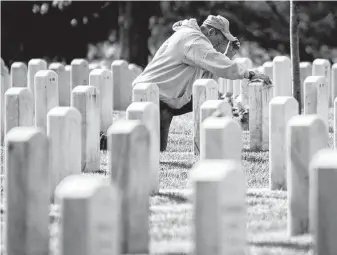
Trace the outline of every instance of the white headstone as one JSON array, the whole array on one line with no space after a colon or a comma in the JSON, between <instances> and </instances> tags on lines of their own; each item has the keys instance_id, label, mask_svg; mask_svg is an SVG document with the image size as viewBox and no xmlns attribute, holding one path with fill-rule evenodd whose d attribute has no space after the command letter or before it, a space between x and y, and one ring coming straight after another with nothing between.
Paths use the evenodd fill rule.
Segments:
<instances>
[{"instance_id":1,"label":"white headstone","mask_svg":"<svg viewBox=\"0 0 337 255\"><path fill-rule=\"evenodd\" d=\"M62 106L70 106L70 80L63 64L59 63L53 63L49 65L49 70L51 70L55 72L58 76L58 81L59 99L59 105Z\"/></svg>"},{"instance_id":2,"label":"white headstone","mask_svg":"<svg viewBox=\"0 0 337 255\"><path fill-rule=\"evenodd\" d=\"M34 85L34 78L37 72L41 70L46 70L47 68L47 64L45 60L41 59L31 59L28 63L28 88L31 89L31 90L33 94L33 98L35 97L34 90L35 92Z\"/></svg>"},{"instance_id":3,"label":"white headstone","mask_svg":"<svg viewBox=\"0 0 337 255\"><path fill-rule=\"evenodd\" d=\"M234 90L233 92L234 89L233 87L234 85L234 80L227 79L227 84L226 82L227 86L227 93L233 94Z\"/></svg>"},{"instance_id":4,"label":"white headstone","mask_svg":"<svg viewBox=\"0 0 337 255\"><path fill-rule=\"evenodd\" d=\"M201 125L200 144L200 159L232 159L236 160L241 161L242 141L242 132L240 127L238 123L231 117L210 117L205 119Z\"/></svg>"},{"instance_id":5,"label":"white headstone","mask_svg":"<svg viewBox=\"0 0 337 255\"><path fill-rule=\"evenodd\" d=\"M286 150L286 143L285 145L287 124L290 119L294 116L298 115L298 103L296 99L292 97L275 97L270 101L269 108L269 117L270 115L269 124L270 129L269 138L269 187L271 190L282 189L287 189L287 181L286 171L287 167Z\"/></svg>"},{"instance_id":6,"label":"white headstone","mask_svg":"<svg viewBox=\"0 0 337 255\"><path fill-rule=\"evenodd\" d=\"M315 76L321 76L325 77L327 84L326 83L328 90L327 88L328 94L328 103L329 107L332 106L332 105L334 98L332 98L331 78L331 65L329 60L325 59L316 59L313 61L312 68L312 75Z\"/></svg>"},{"instance_id":7,"label":"white headstone","mask_svg":"<svg viewBox=\"0 0 337 255\"><path fill-rule=\"evenodd\" d=\"M273 95L274 97L279 96L292 96L292 89L291 68L291 64L290 59L286 56L276 56L273 60L273 82L274 86Z\"/></svg>"},{"instance_id":8,"label":"white headstone","mask_svg":"<svg viewBox=\"0 0 337 255\"><path fill-rule=\"evenodd\" d=\"M263 69L263 73L267 75L272 81L273 79L273 63L272 61L268 61L266 62L262 65Z\"/></svg>"},{"instance_id":9,"label":"white headstone","mask_svg":"<svg viewBox=\"0 0 337 255\"><path fill-rule=\"evenodd\" d=\"M334 125L333 127L334 133L334 148L337 149L337 98L335 98L334 103L334 122L333 126Z\"/></svg>"},{"instance_id":10,"label":"white headstone","mask_svg":"<svg viewBox=\"0 0 337 255\"><path fill-rule=\"evenodd\" d=\"M11 66L11 72L10 70L11 80L11 86L14 87L27 87L27 66L25 63L21 62L14 62Z\"/></svg>"},{"instance_id":11,"label":"white headstone","mask_svg":"<svg viewBox=\"0 0 337 255\"><path fill-rule=\"evenodd\" d=\"M24 126L33 126L34 122L33 121L34 116L33 114L34 104L32 92L26 87L12 87L14 88L9 88L5 94L5 117L4 130L5 134L10 130L15 127Z\"/></svg>"},{"instance_id":12,"label":"white headstone","mask_svg":"<svg viewBox=\"0 0 337 255\"><path fill-rule=\"evenodd\" d=\"M286 144L287 160L288 212L288 235L292 236L297 235L304 234L309 232L309 165L312 158L318 151L328 146L328 133L324 121L316 115L299 115L291 118L288 123Z\"/></svg>"},{"instance_id":13,"label":"white headstone","mask_svg":"<svg viewBox=\"0 0 337 255\"><path fill-rule=\"evenodd\" d=\"M193 195L193 209L194 213L193 222L194 229L193 233L194 245L194 255L217 254L245 254L246 250L246 224L247 220L246 213L246 184L242 167L238 161L232 160L201 160L191 171L189 177L192 183Z\"/></svg>"},{"instance_id":14,"label":"white headstone","mask_svg":"<svg viewBox=\"0 0 337 255\"><path fill-rule=\"evenodd\" d=\"M88 85L89 83L89 66L88 62L84 59L75 59L71 61L70 78L70 87L72 91L76 86L83 85Z\"/></svg>"},{"instance_id":15,"label":"white headstone","mask_svg":"<svg viewBox=\"0 0 337 255\"><path fill-rule=\"evenodd\" d=\"M143 71L143 69L139 66L135 64L132 63L128 65L129 70L133 72L134 73L136 77L140 75Z\"/></svg>"},{"instance_id":16,"label":"white headstone","mask_svg":"<svg viewBox=\"0 0 337 255\"><path fill-rule=\"evenodd\" d=\"M4 64L2 61L1 66L1 76L0 95L0 119L1 117L0 124L0 145L4 145L4 132L5 114L5 92L11 87L10 84L10 76L8 70L8 69Z\"/></svg>"},{"instance_id":17,"label":"white headstone","mask_svg":"<svg viewBox=\"0 0 337 255\"><path fill-rule=\"evenodd\" d=\"M112 124L112 113L113 99L112 76L110 70L102 69L96 69L91 71L89 77L89 85L96 87L100 97L100 131L106 134L108 129Z\"/></svg>"},{"instance_id":18,"label":"white headstone","mask_svg":"<svg viewBox=\"0 0 337 255\"><path fill-rule=\"evenodd\" d=\"M310 222L314 239L314 250L315 254L334 255L337 251L337 244L336 240L337 232L337 223L336 219L337 211L337 187L336 183L337 179L337 152L329 149L325 149L318 152L313 158L310 165Z\"/></svg>"},{"instance_id":19,"label":"white headstone","mask_svg":"<svg viewBox=\"0 0 337 255\"><path fill-rule=\"evenodd\" d=\"M205 101L210 100L217 100L218 98L218 85L216 81L212 79L199 79L194 82L193 87L193 121L194 125L193 132L194 150L194 154L197 155L200 153L200 110L201 106Z\"/></svg>"},{"instance_id":20,"label":"white headstone","mask_svg":"<svg viewBox=\"0 0 337 255\"><path fill-rule=\"evenodd\" d=\"M334 101L337 96L337 63L335 63L332 65L331 72L331 91L332 101Z\"/></svg>"},{"instance_id":21,"label":"white headstone","mask_svg":"<svg viewBox=\"0 0 337 255\"><path fill-rule=\"evenodd\" d=\"M229 103L223 100L208 100L203 103L202 104L200 108L200 126L204 120L209 117L215 114L219 117L229 116L231 117L233 116L232 112L232 108Z\"/></svg>"},{"instance_id":22,"label":"white headstone","mask_svg":"<svg viewBox=\"0 0 337 255\"><path fill-rule=\"evenodd\" d=\"M149 148L150 142L150 134L146 127L138 120L119 120L112 125L108 131L109 171L110 169L112 183L118 187L121 192L122 209L121 210L121 227L119 235L121 239L121 254L125 254L149 253L149 199L151 187L151 176L149 160L150 160L150 152Z\"/></svg>"},{"instance_id":23,"label":"white headstone","mask_svg":"<svg viewBox=\"0 0 337 255\"><path fill-rule=\"evenodd\" d=\"M248 79L243 79L241 80L240 81L240 92L241 100L243 105L248 105L249 101L248 88ZM252 67L252 61L248 58L238 58L237 57L236 62L243 65L245 69L251 69ZM234 85L233 88L234 90Z\"/></svg>"},{"instance_id":24,"label":"white headstone","mask_svg":"<svg viewBox=\"0 0 337 255\"><path fill-rule=\"evenodd\" d=\"M262 82L256 81L249 83L249 122L250 144L250 150L268 150L269 146L269 102L273 96L272 87L268 87L264 86Z\"/></svg>"},{"instance_id":25,"label":"white headstone","mask_svg":"<svg viewBox=\"0 0 337 255\"><path fill-rule=\"evenodd\" d=\"M218 89L220 94L226 94L227 92L227 80L223 78L218 78Z\"/></svg>"},{"instance_id":26,"label":"white headstone","mask_svg":"<svg viewBox=\"0 0 337 255\"><path fill-rule=\"evenodd\" d=\"M301 91L301 106L303 109L304 105L304 82L307 77L312 76L312 66L311 62L300 62L300 73Z\"/></svg>"},{"instance_id":27,"label":"white headstone","mask_svg":"<svg viewBox=\"0 0 337 255\"><path fill-rule=\"evenodd\" d=\"M47 119L47 133L50 143L50 191L53 195L56 187L61 180L67 176L74 174L81 174L81 115L77 109L70 107L56 107L48 112Z\"/></svg>"},{"instance_id":28,"label":"white headstone","mask_svg":"<svg viewBox=\"0 0 337 255\"><path fill-rule=\"evenodd\" d=\"M134 102L127 108L126 113L126 119L131 120L140 120L146 127L149 131L150 135L150 160L151 182L152 193L159 193L159 173L160 165L159 167L160 149L160 130L159 109L157 105L151 102Z\"/></svg>"},{"instance_id":29,"label":"white headstone","mask_svg":"<svg viewBox=\"0 0 337 255\"><path fill-rule=\"evenodd\" d=\"M41 70L36 73L34 82L35 84L35 126L42 129L43 132L46 132L47 124L47 113L53 108L59 106L59 98L58 81L58 77L56 73L51 70Z\"/></svg>"},{"instance_id":30,"label":"white headstone","mask_svg":"<svg viewBox=\"0 0 337 255\"><path fill-rule=\"evenodd\" d=\"M48 140L45 134L33 127L16 127L7 134L6 171L5 183L6 190L5 192L7 204L6 221L6 240L7 254L44 255L49 253L49 204L49 185Z\"/></svg>"},{"instance_id":31,"label":"white headstone","mask_svg":"<svg viewBox=\"0 0 337 255\"><path fill-rule=\"evenodd\" d=\"M125 111L127 107L131 104L132 100L132 82L134 77L131 72L128 68L128 64L126 61L122 60L116 60L112 62L111 67L113 83L113 93L114 97L113 104L113 109L116 111Z\"/></svg>"},{"instance_id":32,"label":"white headstone","mask_svg":"<svg viewBox=\"0 0 337 255\"><path fill-rule=\"evenodd\" d=\"M77 109L81 114L81 144L82 148L81 165L82 172L88 172L100 170L100 125L99 102L99 98L97 95L97 91L96 87L89 85L83 86L77 86L73 89L71 97L71 106Z\"/></svg>"},{"instance_id":33,"label":"white headstone","mask_svg":"<svg viewBox=\"0 0 337 255\"><path fill-rule=\"evenodd\" d=\"M328 102L329 99L327 83L326 79L322 76L310 76L305 79L304 84L304 115L312 114L316 114L323 119L327 128L328 128L328 117L329 107Z\"/></svg>"},{"instance_id":34,"label":"white headstone","mask_svg":"<svg viewBox=\"0 0 337 255\"><path fill-rule=\"evenodd\" d=\"M61 208L61 220L59 238L60 236L60 254L83 255L108 255L106 254L116 255L120 254L120 238L119 234L120 222L120 210L121 206L118 189L113 185L105 177L96 175L92 176L86 175L72 175L65 178L57 187L55 192L55 196Z\"/></svg>"},{"instance_id":35,"label":"white headstone","mask_svg":"<svg viewBox=\"0 0 337 255\"><path fill-rule=\"evenodd\" d=\"M135 85L134 86L132 92L132 101L135 102L152 102L156 104L159 108L159 89L156 83L139 83Z\"/></svg>"},{"instance_id":36,"label":"white headstone","mask_svg":"<svg viewBox=\"0 0 337 255\"><path fill-rule=\"evenodd\" d=\"M90 63L89 66L89 73L94 70L97 69L101 69L100 63L96 62L94 63Z\"/></svg>"}]
</instances>

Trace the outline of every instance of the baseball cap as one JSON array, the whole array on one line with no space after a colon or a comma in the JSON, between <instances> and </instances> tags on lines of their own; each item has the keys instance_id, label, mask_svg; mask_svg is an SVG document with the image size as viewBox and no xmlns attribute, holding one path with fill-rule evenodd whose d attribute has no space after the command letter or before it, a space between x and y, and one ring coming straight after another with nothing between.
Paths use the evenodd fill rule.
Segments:
<instances>
[{"instance_id":1,"label":"baseball cap","mask_svg":"<svg viewBox=\"0 0 337 255\"><path fill-rule=\"evenodd\" d=\"M219 15L218 16L210 15L209 15L205 21L202 23L211 26L221 31L226 38L230 41L234 41L237 39L230 33L229 28L229 21L225 18Z\"/></svg>"}]
</instances>

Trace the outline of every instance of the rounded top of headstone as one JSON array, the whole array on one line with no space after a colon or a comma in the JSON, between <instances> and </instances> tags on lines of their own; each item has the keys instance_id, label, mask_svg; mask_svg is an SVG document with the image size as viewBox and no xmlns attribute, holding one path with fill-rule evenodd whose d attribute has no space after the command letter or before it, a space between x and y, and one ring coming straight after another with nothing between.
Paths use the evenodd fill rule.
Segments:
<instances>
[{"instance_id":1,"label":"rounded top of headstone","mask_svg":"<svg viewBox=\"0 0 337 255\"><path fill-rule=\"evenodd\" d=\"M337 63L335 63L332 65L332 69L337 69Z\"/></svg>"},{"instance_id":2,"label":"rounded top of headstone","mask_svg":"<svg viewBox=\"0 0 337 255\"><path fill-rule=\"evenodd\" d=\"M108 136L111 134L123 134L130 133L139 128L146 128L141 122L140 120L127 120L121 119L112 124L109 128L107 132Z\"/></svg>"},{"instance_id":3,"label":"rounded top of headstone","mask_svg":"<svg viewBox=\"0 0 337 255\"><path fill-rule=\"evenodd\" d=\"M81 117L81 115L79 111L74 107L61 106L59 107L55 107L50 110L47 114L47 116L65 116L72 117L72 119L80 119Z\"/></svg>"},{"instance_id":4,"label":"rounded top of headstone","mask_svg":"<svg viewBox=\"0 0 337 255\"><path fill-rule=\"evenodd\" d=\"M296 115L290 118L290 119L288 122L288 126L311 126L317 124L326 126L323 120L318 115L314 114L310 114L308 115Z\"/></svg>"},{"instance_id":5,"label":"rounded top of headstone","mask_svg":"<svg viewBox=\"0 0 337 255\"><path fill-rule=\"evenodd\" d=\"M201 108L201 109L214 108L218 108L221 104L226 103L228 103L223 100L206 100L206 101L202 103Z\"/></svg>"},{"instance_id":6,"label":"rounded top of headstone","mask_svg":"<svg viewBox=\"0 0 337 255\"><path fill-rule=\"evenodd\" d=\"M138 111L143 112L147 109L145 108L153 107L157 107L157 105L155 103L146 101L142 101L144 102L133 102L128 106L126 110L127 112L130 111Z\"/></svg>"},{"instance_id":7,"label":"rounded top of headstone","mask_svg":"<svg viewBox=\"0 0 337 255\"><path fill-rule=\"evenodd\" d=\"M310 169L327 169L325 170L337 169L337 151L332 149L323 149L319 151L318 151L313 157L310 164Z\"/></svg>"},{"instance_id":8,"label":"rounded top of headstone","mask_svg":"<svg viewBox=\"0 0 337 255\"><path fill-rule=\"evenodd\" d=\"M310 62L300 62L300 68L305 68L312 67L312 63Z\"/></svg>"},{"instance_id":9,"label":"rounded top of headstone","mask_svg":"<svg viewBox=\"0 0 337 255\"><path fill-rule=\"evenodd\" d=\"M99 76L101 75L111 77L111 71L106 69L93 69L89 74L89 76L97 76L95 75Z\"/></svg>"},{"instance_id":10,"label":"rounded top of headstone","mask_svg":"<svg viewBox=\"0 0 337 255\"><path fill-rule=\"evenodd\" d=\"M27 67L25 63L23 62L14 62L13 64L12 62L11 68L23 68L27 69Z\"/></svg>"},{"instance_id":11,"label":"rounded top of headstone","mask_svg":"<svg viewBox=\"0 0 337 255\"><path fill-rule=\"evenodd\" d=\"M218 84L217 83L214 79L197 79L193 84L193 86L206 86L217 87Z\"/></svg>"},{"instance_id":12,"label":"rounded top of headstone","mask_svg":"<svg viewBox=\"0 0 337 255\"><path fill-rule=\"evenodd\" d=\"M87 60L83 59L74 59L71 61L71 65L81 65L88 66L88 64Z\"/></svg>"},{"instance_id":13,"label":"rounded top of headstone","mask_svg":"<svg viewBox=\"0 0 337 255\"><path fill-rule=\"evenodd\" d=\"M63 64L59 62L54 62L53 64L52 62L49 66L49 69L52 70L58 70L62 69L60 70L65 70L65 68Z\"/></svg>"},{"instance_id":14,"label":"rounded top of headstone","mask_svg":"<svg viewBox=\"0 0 337 255\"><path fill-rule=\"evenodd\" d=\"M151 87L154 89L159 90L158 85L155 83L137 83L133 86L133 90L145 90Z\"/></svg>"},{"instance_id":15,"label":"rounded top of headstone","mask_svg":"<svg viewBox=\"0 0 337 255\"><path fill-rule=\"evenodd\" d=\"M220 117L210 116L203 121L201 125L203 129L223 129L228 126L232 126L241 132L241 128L236 120L229 116Z\"/></svg>"},{"instance_id":16,"label":"rounded top of headstone","mask_svg":"<svg viewBox=\"0 0 337 255\"><path fill-rule=\"evenodd\" d=\"M4 61L1 57L1 64L4 65L5 65Z\"/></svg>"},{"instance_id":17,"label":"rounded top of headstone","mask_svg":"<svg viewBox=\"0 0 337 255\"><path fill-rule=\"evenodd\" d=\"M223 179L227 177L229 177L237 172L242 172L241 169L241 165L238 161L234 160L224 160L226 159L220 160L221 159L216 160L212 159L213 160L206 160L208 159L197 162L195 165L192 169L189 175L189 179L193 181L205 181L209 182L214 181L218 181Z\"/></svg>"},{"instance_id":18,"label":"rounded top of headstone","mask_svg":"<svg viewBox=\"0 0 337 255\"><path fill-rule=\"evenodd\" d=\"M273 62L281 62L285 61L290 62L290 58L286 56L276 56L275 58L274 56Z\"/></svg>"},{"instance_id":19,"label":"rounded top of headstone","mask_svg":"<svg viewBox=\"0 0 337 255\"><path fill-rule=\"evenodd\" d=\"M290 96L279 96L275 97L270 100L270 104L283 104L281 105L294 101L292 102L297 103L297 101L294 97Z\"/></svg>"},{"instance_id":20,"label":"rounded top of headstone","mask_svg":"<svg viewBox=\"0 0 337 255\"><path fill-rule=\"evenodd\" d=\"M67 199L75 199L91 197L98 191L102 188L108 188L113 186L106 177L95 175L87 175L79 174L77 175L71 175L64 178L57 186L55 190L55 196L57 200L66 198Z\"/></svg>"},{"instance_id":21,"label":"rounded top of headstone","mask_svg":"<svg viewBox=\"0 0 337 255\"><path fill-rule=\"evenodd\" d=\"M125 66L123 67L128 68L128 62L124 60L114 60L111 65L112 66Z\"/></svg>"},{"instance_id":22,"label":"rounded top of headstone","mask_svg":"<svg viewBox=\"0 0 337 255\"><path fill-rule=\"evenodd\" d=\"M89 63L89 68L90 70L99 69L101 68L99 63Z\"/></svg>"},{"instance_id":23,"label":"rounded top of headstone","mask_svg":"<svg viewBox=\"0 0 337 255\"><path fill-rule=\"evenodd\" d=\"M133 63L129 64L128 67L129 69L137 72L138 73L142 72L143 71L141 67Z\"/></svg>"},{"instance_id":24,"label":"rounded top of headstone","mask_svg":"<svg viewBox=\"0 0 337 255\"><path fill-rule=\"evenodd\" d=\"M96 87L91 85L79 85L74 88L73 87L72 93L88 93L86 92L96 93L97 91Z\"/></svg>"},{"instance_id":25,"label":"rounded top of headstone","mask_svg":"<svg viewBox=\"0 0 337 255\"><path fill-rule=\"evenodd\" d=\"M46 135L42 133L40 129L33 127L26 127L23 126L19 127L15 127L10 130L7 134L6 136L7 141L18 142L24 142L29 140L36 136L44 136Z\"/></svg>"},{"instance_id":26,"label":"rounded top of headstone","mask_svg":"<svg viewBox=\"0 0 337 255\"><path fill-rule=\"evenodd\" d=\"M5 95L25 95L29 96L29 95L33 96L31 90L27 87L10 87L5 93Z\"/></svg>"},{"instance_id":27,"label":"rounded top of headstone","mask_svg":"<svg viewBox=\"0 0 337 255\"><path fill-rule=\"evenodd\" d=\"M34 75L35 79L44 78L48 77L52 79L51 81L56 81L56 80L58 76L56 72L52 70L40 70Z\"/></svg>"},{"instance_id":28,"label":"rounded top of headstone","mask_svg":"<svg viewBox=\"0 0 337 255\"><path fill-rule=\"evenodd\" d=\"M40 65L47 66L47 64L45 60L44 59L34 58L35 59L31 59L28 63L29 67L31 65Z\"/></svg>"},{"instance_id":29,"label":"rounded top of headstone","mask_svg":"<svg viewBox=\"0 0 337 255\"><path fill-rule=\"evenodd\" d=\"M266 67L273 67L273 62L272 61L268 61L266 62L261 66Z\"/></svg>"},{"instance_id":30,"label":"rounded top of headstone","mask_svg":"<svg viewBox=\"0 0 337 255\"><path fill-rule=\"evenodd\" d=\"M330 65L330 64L329 60L320 58L318 58L314 60L313 63L315 65Z\"/></svg>"},{"instance_id":31,"label":"rounded top of headstone","mask_svg":"<svg viewBox=\"0 0 337 255\"><path fill-rule=\"evenodd\" d=\"M326 78L323 76L307 76L309 77L305 78L304 83L326 83Z\"/></svg>"}]
</instances>

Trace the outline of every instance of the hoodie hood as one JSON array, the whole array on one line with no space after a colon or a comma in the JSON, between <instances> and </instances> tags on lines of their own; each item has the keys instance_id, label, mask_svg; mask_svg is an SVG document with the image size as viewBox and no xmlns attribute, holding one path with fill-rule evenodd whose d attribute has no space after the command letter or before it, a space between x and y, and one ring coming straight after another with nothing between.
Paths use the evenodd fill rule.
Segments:
<instances>
[{"instance_id":1,"label":"hoodie hood","mask_svg":"<svg viewBox=\"0 0 337 255\"><path fill-rule=\"evenodd\" d=\"M199 27L197 22L196 19L186 19L177 22L173 24L172 29L175 31L177 31L183 28L191 28L196 30L200 32L201 32L200 27Z\"/></svg>"}]
</instances>

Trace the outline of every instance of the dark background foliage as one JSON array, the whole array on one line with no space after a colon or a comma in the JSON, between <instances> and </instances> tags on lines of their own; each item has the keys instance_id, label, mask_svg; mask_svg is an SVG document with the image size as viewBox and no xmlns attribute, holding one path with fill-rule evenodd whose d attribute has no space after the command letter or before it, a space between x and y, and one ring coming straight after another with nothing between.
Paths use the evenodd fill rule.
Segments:
<instances>
[{"instance_id":1,"label":"dark background foliage","mask_svg":"<svg viewBox=\"0 0 337 255\"><path fill-rule=\"evenodd\" d=\"M196 18L199 24L210 14L222 15L229 19L231 32L240 39L242 44L241 55L250 57L257 66L277 55L290 55L289 32L289 24L290 6L288 1L230 1L226 2L214 1L176 1L172 2L156 1L135 1L131 2L119 1L41 1L1 1L1 56L8 66L15 61L27 62L33 58L44 58L49 61L59 61L69 64L73 58L86 58L92 62L102 62L108 65L115 59L124 59L144 67L163 41L173 32L171 28L173 23L181 19ZM300 41L300 61L313 61L316 57L325 58L337 63L337 2L327 2L301 1L299 5L300 25L299 35Z\"/></svg>"}]
</instances>

